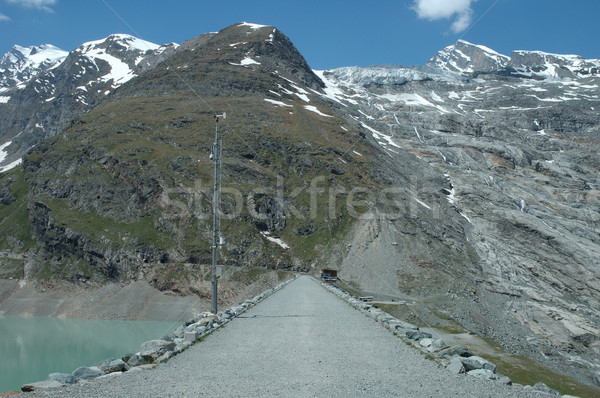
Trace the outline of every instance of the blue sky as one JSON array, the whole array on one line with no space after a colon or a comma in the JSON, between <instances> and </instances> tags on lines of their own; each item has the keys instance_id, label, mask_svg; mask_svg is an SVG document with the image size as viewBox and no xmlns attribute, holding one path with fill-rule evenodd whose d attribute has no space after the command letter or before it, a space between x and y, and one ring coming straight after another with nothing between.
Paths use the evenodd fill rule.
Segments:
<instances>
[{"instance_id":1,"label":"blue sky","mask_svg":"<svg viewBox=\"0 0 600 398\"><path fill-rule=\"evenodd\" d=\"M600 0L301 0L208 0L184 1L132 0L0 0L0 53L5 54L15 43L24 46L49 43L69 51L84 42L103 38L112 33L128 33L158 44L183 41L209 31L217 31L237 22L245 21L276 26L291 39L314 69L323 69L354 65L391 64L400 65L423 64L439 50L461 38L477 44L482 44L507 55L518 49L577 54L590 58L600 58L600 43L597 26L600 15Z\"/></svg>"}]
</instances>

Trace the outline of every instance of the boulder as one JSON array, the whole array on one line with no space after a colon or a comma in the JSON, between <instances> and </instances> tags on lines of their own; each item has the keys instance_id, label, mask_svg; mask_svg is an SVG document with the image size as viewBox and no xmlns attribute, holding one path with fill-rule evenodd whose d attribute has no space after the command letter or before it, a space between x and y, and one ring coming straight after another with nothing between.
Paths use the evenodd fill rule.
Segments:
<instances>
[{"instance_id":1,"label":"boulder","mask_svg":"<svg viewBox=\"0 0 600 398\"><path fill-rule=\"evenodd\" d=\"M452 359L447 367L448 370L455 374L460 374L465 372L465 370L464 366L461 360L457 357L452 358Z\"/></svg>"},{"instance_id":2,"label":"boulder","mask_svg":"<svg viewBox=\"0 0 600 398\"><path fill-rule=\"evenodd\" d=\"M192 343L196 341L197 337L197 332L195 331L188 331L190 332L185 332L184 337L184 342L188 342Z\"/></svg>"},{"instance_id":3,"label":"boulder","mask_svg":"<svg viewBox=\"0 0 600 398\"><path fill-rule=\"evenodd\" d=\"M53 380L58 382L62 384L72 384L77 383L77 378L71 374L65 373L52 373L48 375L48 380Z\"/></svg>"},{"instance_id":4,"label":"boulder","mask_svg":"<svg viewBox=\"0 0 600 398\"><path fill-rule=\"evenodd\" d=\"M174 350L175 353L180 353L185 350L185 349L191 345L191 343L189 342L183 342L181 343L176 345L175 349Z\"/></svg>"},{"instance_id":5,"label":"boulder","mask_svg":"<svg viewBox=\"0 0 600 398\"><path fill-rule=\"evenodd\" d=\"M128 359L127 364L131 367L137 367L139 366L144 365L145 362L144 361L139 355L135 354Z\"/></svg>"},{"instance_id":6,"label":"boulder","mask_svg":"<svg viewBox=\"0 0 600 398\"><path fill-rule=\"evenodd\" d=\"M557 391L547 386L544 382L539 382L535 384L534 383L533 390L547 393L548 394L560 396L561 394Z\"/></svg>"},{"instance_id":7,"label":"boulder","mask_svg":"<svg viewBox=\"0 0 600 398\"><path fill-rule=\"evenodd\" d=\"M448 345L441 339L435 339L431 344L429 347L429 349L431 352L435 352L440 351L447 347Z\"/></svg>"},{"instance_id":8,"label":"boulder","mask_svg":"<svg viewBox=\"0 0 600 398\"><path fill-rule=\"evenodd\" d=\"M410 323L402 321L403 320L394 319L389 322L390 326L394 325L393 326L398 329L411 330L419 330L419 327Z\"/></svg>"},{"instance_id":9,"label":"boulder","mask_svg":"<svg viewBox=\"0 0 600 398\"><path fill-rule=\"evenodd\" d=\"M121 371L116 371L118 372L114 372L103 375L98 377L97 380L101 380L106 379L115 378L123 374L123 372Z\"/></svg>"},{"instance_id":10,"label":"boulder","mask_svg":"<svg viewBox=\"0 0 600 398\"><path fill-rule=\"evenodd\" d=\"M230 319L236 315L228 310L222 314L220 318L223 319L227 320Z\"/></svg>"},{"instance_id":11,"label":"boulder","mask_svg":"<svg viewBox=\"0 0 600 398\"><path fill-rule=\"evenodd\" d=\"M424 338L419 341L419 345L420 345L423 347L430 347L432 344L434 340L431 338Z\"/></svg>"},{"instance_id":12,"label":"boulder","mask_svg":"<svg viewBox=\"0 0 600 398\"><path fill-rule=\"evenodd\" d=\"M121 359L125 362L127 363L129 360L134 354L132 353L125 353L127 354L123 355Z\"/></svg>"},{"instance_id":13,"label":"boulder","mask_svg":"<svg viewBox=\"0 0 600 398\"><path fill-rule=\"evenodd\" d=\"M114 359L100 369L105 373L123 372L129 370L130 366L121 359Z\"/></svg>"},{"instance_id":14,"label":"boulder","mask_svg":"<svg viewBox=\"0 0 600 398\"><path fill-rule=\"evenodd\" d=\"M117 358L108 358L94 365L94 366L99 368L105 373L109 373L104 369L108 368L111 362Z\"/></svg>"},{"instance_id":15,"label":"boulder","mask_svg":"<svg viewBox=\"0 0 600 398\"><path fill-rule=\"evenodd\" d=\"M22 385L21 390L24 392L30 392L34 391L54 388L58 388L64 386L64 384L59 382L55 380L47 380L45 381L41 381L33 383L30 383Z\"/></svg>"},{"instance_id":16,"label":"boulder","mask_svg":"<svg viewBox=\"0 0 600 398\"><path fill-rule=\"evenodd\" d=\"M446 357L460 356L461 357L470 357L474 355L474 354L464 347L450 347L450 348L443 350L440 354L441 356Z\"/></svg>"},{"instance_id":17,"label":"boulder","mask_svg":"<svg viewBox=\"0 0 600 398\"><path fill-rule=\"evenodd\" d=\"M153 362L161 356L168 351L172 351L175 347L175 343L173 341L157 340L153 340L145 342L141 345L140 350L140 355L144 361L149 361Z\"/></svg>"},{"instance_id":18,"label":"boulder","mask_svg":"<svg viewBox=\"0 0 600 398\"><path fill-rule=\"evenodd\" d=\"M492 371L487 369L474 369L476 370L471 370L466 373L470 375L490 380L495 380L499 379L499 376Z\"/></svg>"},{"instance_id":19,"label":"boulder","mask_svg":"<svg viewBox=\"0 0 600 398\"><path fill-rule=\"evenodd\" d=\"M406 337L412 340L418 341L424 338L432 338L432 336L430 333L419 331L421 330L410 330L406 332Z\"/></svg>"},{"instance_id":20,"label":"boulder","mask_svg":"<svg viewBox=\"0 0 600 398\"><path fill-rule=\"evenodd\" d=\"M185 332L184 333L184 328L183 326L179 326L174 332L174 336L178 338L182 338Z\"/></svg>"},{"instance_id":21,"label":"boulder","mask_svg":"<svg viewBox=\"0 0 600 398\"><path fill-rule=\"evenodd\" d=\"M104 374L104 373L101 369L96 366L91 366L93 367L80 367L76 369L76 370L72 372L72 375L79 380L87 380L96 378Z\"/></svg>"},{"instance_id":22,"label":"boulder","mask_svg":"<svg viewBox=\"0 0 600 398\"><path fill-rule=\"evenodd\" d=\"M196 329L196 330L199 336L200 335L201 335L205 333L207 329L207 327L206 326L202 326Z\"/></svg>"},{"instance_id":23,"label":"boulder","mask_svg":"<svg viewBox=\"0 0 600 398\"><path fill-rule=\"evenodd\" d=\"M472 356L467 358L460 358L467 372L474 370L482 369L489 370L495 373L496 365L478 356Z\"/></svg>"},{"instance_id":24,"label":"boulder","mask_svg":"<svg viewBox=\"0 0 600 398\"><path fill-rule=\"evenodd\" d=\"M505 376L502 376L498 379L500 383L507 385L512 385L512 381L509 377Z\"/></svg>"},{"instance_id":25,"label":"boulder","mask_svg":"<svg viewBox=\"0 0 600 398\"><path fill-rule=\"evenodd\" d=\"M166 361L175 355L173 351L168 351L166 352L158 358L156 359L155 363L159 364Z\"/></svg>"}]
</instances>

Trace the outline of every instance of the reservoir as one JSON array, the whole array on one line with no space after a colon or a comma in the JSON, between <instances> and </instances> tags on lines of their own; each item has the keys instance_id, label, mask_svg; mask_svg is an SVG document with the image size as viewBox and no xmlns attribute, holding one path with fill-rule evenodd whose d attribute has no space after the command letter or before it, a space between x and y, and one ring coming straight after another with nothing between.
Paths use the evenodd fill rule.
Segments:
<instances>
[{"instance_id":1,"label":"reservoir","mask_svg":"<svg viewBox=\"0 0 600 398\"><path fill-rule=\"evenodd\" d=\"M145 321L94 320L42 317L0 316L0 392L19 390L23 384L47 379L48 374L56 372L70 373L80 366L92 366L109 357L120 358L125 354L138 352L142 343L149 340L158 339L172 332L182 323Z\"/></svg>"}]
</instances>

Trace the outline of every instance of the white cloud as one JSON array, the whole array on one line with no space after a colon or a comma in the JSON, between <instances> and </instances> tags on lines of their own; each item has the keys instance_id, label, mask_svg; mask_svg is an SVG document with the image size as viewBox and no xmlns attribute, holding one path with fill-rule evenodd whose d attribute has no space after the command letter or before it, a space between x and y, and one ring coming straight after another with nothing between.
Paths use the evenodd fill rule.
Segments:
<instances>
[{"instance_id":1,"label":"white cloud","mask_svg":"<svg viewBox=\"0 0 600 398\"><path fill-rule=\"evenodd\" d=\"M0 14L0 22L5 21L11 21L11 18L1 13Z\"/></svg>"},{"instance_id":2,"label":"white cloud","mask_svg":"<svg viewBox=\"0 0 600 398\"><path fill-rule=\"evenodd\" d=\"M456 34L468 28L472 21L473 11L470 5L478 0L414 0L413 8L416 12L419 18L426 19L432 21L442 19L446 19L455 18L452 24L452 29Z\"/></svg>"},{"instance_id":3,"label":"white cloud","mask_svg":"<svg viewBox=\"0 0 600 398\"><path fill-rule=\"evenodd\" d=\"M43 10L51 12L53 11L50 7L56 4L57 0L7 0L8 3L20 5L27 8L34 8Z\"/></svg>"}]
</instances>

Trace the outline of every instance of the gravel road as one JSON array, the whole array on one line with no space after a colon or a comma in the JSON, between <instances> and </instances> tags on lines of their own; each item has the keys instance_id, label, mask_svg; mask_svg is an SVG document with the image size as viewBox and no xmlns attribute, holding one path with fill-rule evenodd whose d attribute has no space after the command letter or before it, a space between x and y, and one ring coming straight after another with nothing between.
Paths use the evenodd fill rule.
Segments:
<instances>
[{"instance_id":1,"label":"gravel road","mask_svg":"<svg viewBox=\"0 0 600 398\"><path fill-rule=\"evenodd\" d=\"M156 397L391 397L544 397L544 394L464 375L455 375L431 361L380 326L325 289L308 277L301 277L189 349L154 369L133 371L80 385L75 385L56 390L28 393L29 397L126 397L133 396Z\"/></svg>"}]
</instances>

